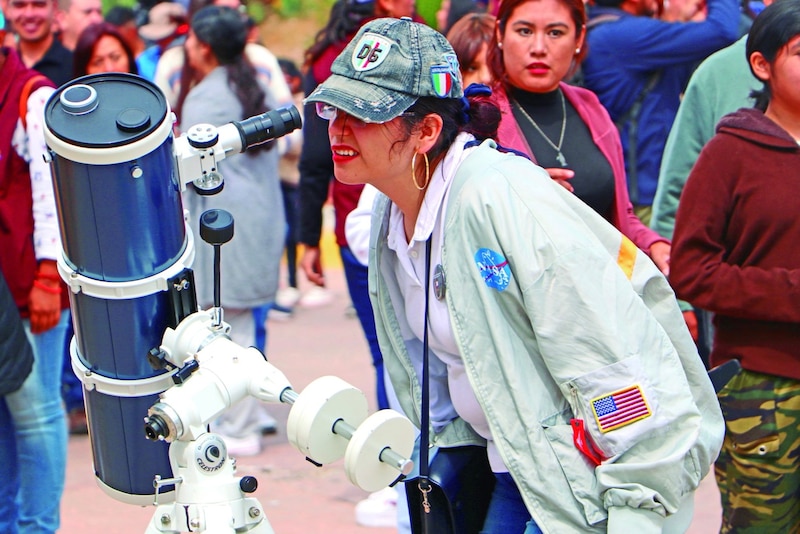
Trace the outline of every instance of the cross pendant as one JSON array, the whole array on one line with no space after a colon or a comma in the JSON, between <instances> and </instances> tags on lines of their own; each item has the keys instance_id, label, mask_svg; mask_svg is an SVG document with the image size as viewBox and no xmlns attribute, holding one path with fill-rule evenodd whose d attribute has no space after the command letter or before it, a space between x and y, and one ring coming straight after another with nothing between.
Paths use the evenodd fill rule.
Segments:
<instances>
[{"instance_id":1,"label":"cross pendant","mask_svg":"<svg viewBox=\"0 0 800 534\"><path fill-rule=\"evenodd\" d=\"M562 152L558 151L556 158L559 163L562 167L567 167L567 163L565 158Z\"/></svg>"}]
</instances>

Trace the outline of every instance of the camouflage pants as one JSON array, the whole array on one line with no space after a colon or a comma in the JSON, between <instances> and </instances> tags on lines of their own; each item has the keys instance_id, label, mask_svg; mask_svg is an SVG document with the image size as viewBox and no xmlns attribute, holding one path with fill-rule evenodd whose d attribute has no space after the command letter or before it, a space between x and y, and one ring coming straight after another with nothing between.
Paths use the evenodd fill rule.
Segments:
<instances>
[{"instance_id":1,"label":"camouflage pants","mask_svg":"<svg viewBox=\"0 0 800 534\"><path fill-rule=\"evenodd\" d=\"M722 450L715 466L715 473L721 496L723 515L721 533L788 534L800 532L800 381L743 370L718 394L726 424L726 434Z\"/></svg>"}]
</instances>

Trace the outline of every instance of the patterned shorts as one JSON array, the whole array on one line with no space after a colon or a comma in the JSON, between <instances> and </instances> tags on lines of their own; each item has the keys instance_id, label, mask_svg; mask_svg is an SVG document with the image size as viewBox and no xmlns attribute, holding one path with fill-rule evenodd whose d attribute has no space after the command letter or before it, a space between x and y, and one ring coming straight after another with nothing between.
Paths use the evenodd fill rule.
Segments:
<instances>
[{"instance_id":1,"label":"patterned shorts","mask_svg":"<svg viewBox=\"0 0 800 534\"><path fill-rule=\"evenodd\" d=\"M787 534L800 532L800 381L792 379L742 370L718 395L726 423L726 434L722 450L715 466L715 473L721 496L723 515L721 533Z\"/></svg>"}]
</instances>

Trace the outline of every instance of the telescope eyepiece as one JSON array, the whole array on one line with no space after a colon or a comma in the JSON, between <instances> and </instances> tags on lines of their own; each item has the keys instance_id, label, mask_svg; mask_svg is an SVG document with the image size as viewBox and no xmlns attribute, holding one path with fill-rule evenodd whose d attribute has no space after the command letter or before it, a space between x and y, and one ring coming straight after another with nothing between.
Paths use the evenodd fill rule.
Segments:
<instances>
[{"instance_id":1,"label":"telescope eyepiece","mask_svg":"<svg viewBox=\"0 0 800 534\"><path fill-rule=\"evenodd\" d=\"M294 106L282 107L244 120L233 123L239 132L242 140L242 152L249 148L283 136L302 126L302 120L298 111Z\"/></svg>"}]
</instances>

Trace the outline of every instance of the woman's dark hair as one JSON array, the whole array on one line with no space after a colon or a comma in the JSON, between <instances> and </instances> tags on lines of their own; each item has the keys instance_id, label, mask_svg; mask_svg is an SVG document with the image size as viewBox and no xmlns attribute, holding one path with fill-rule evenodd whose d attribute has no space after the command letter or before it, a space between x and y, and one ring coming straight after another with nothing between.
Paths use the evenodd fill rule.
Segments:
<instances>
[{"instance_id":1,"label":"woman's dark hair","mask_svg":"<svg viewBox=\"0 0 800 534\"><path fill-rule=\"evenodd\" d=\"M502 50L498 45L498 39L495 33L490 44L487 56L487 63L495 81L505 85L507 78L503 61ZM583 0L559 0L567 7L576 28L576 38L580 37L581 33L585 31L586 20L586 12ZM538 0L502 0L496 15L499 33L504 36L508 21L516 8L528 2L533 2ZM575 56L572 69L573 72L583 60L587 51L587 47L583 46L580 52Z\"/></svg>"},{"instance_id":2,"label":"woman's dark hair","mask_svg":"<svg viewBox=\"0 0 800 534\"><path fill-rule=\"evenodd\" d=\"M753 53L760 52L769 64L773 64L780 50L786 46L789 41L800 34L800 0L781 0L775 2L763 10L755 19L750 29L746 44L746 56L748 64ZM771 91L770 82L762 80L764 84L763 90L752 91L751 96L756 99L755 108L765 111L771 98Z\"/></svg>"},{"instance_id":3,"label":"woman's dark hair","mask_svg":"<svg viewBox=\"0 0 800 534\"><path fill-rule=\"evenodd\" d=\"M437 114L443 119L442 131L436 144L428 153L430 159L435 160L445 153L453 143L459 133L464 132L472 134L480 141L490 138L496 138L497 131L501 117L501 112L486 93L465 98L469 108L465 110L465 100L452 98L444 99L433 97L421 97L410 107L402 118L408 132L412 131L423 119L427 114Z\"/></svg>"},{"instance_id":4,"label":"woman's dark hair","mask_svg":"<svg viewBox=\"0 0 800 534\"><path fill-rule=\"evenodd\" d=\"M480 3L474 0L451 0L447 16L446 27L439 29L440 33L449 34L457 22L471 14L485 13L486 11L484 3Z\"/></svg>"},{"instance_id":5,"label":"woman's dark hair","mask_svg":"<svg viewBox=\"0 0 800 534\"><path fill-rule=\"evenodd\" d=\"M74 77L79 77L87 74L88 66L94 52L95 47L100 39L105 36L109 36L117 40L122 47L127 57L129 65L129 73L134 74L138 74L138 70L133 51L130 46L120 33L116 26L107 22L100 22L88 26L79 35L73 55L73 71Z\"/></svg>"},{"instance_id":6,"label":"woman's dark hair","mask_svg":"<svg viewBox=\"0 0 800 534\"><path fill-rule=\"evenodd\" d=\"M369 17L374 16L375 8L374 0L337 0L331 7L329 18L325 26L318 31L311 46L305 51L304 56L303 69L308 70L315 61L333 44L345 42L350 35L356 32Z\"/></svg>"},{"instance_id":7,"label":"woman's dark hair","mask_svg":"<svg viewBox=\"0 0 800 534\"><path fill-rule=\"evenodd\" d=\"M179 90L174 111L177 117L180 117L183 104L189 92L195 83L197 74L187 61L184 52L184 61L181 68ZM189 0L188 17L190 21L197 12L206 7L213 5L214 0Z\"/></svg>"},{"instance_id":8,"label":"woman's dark hair","mask_svg":"<svg viewBox=\"0 0 800 534\"><path fill-rule=\"evenodd\" d=\"M269 110L265 102L265 92L258 82L255 69L244 54L247 35L246 21L238 11L231 8L211 5L202 9L195 14L191 22L192 31L199 41L208 45L220 65L225 68L229 86L233 91L242 106L243 118L263 113ZM266 143L255 148L271 149L275 143Z\"/></svg>"},{"instance_id":9,"label":"woman's dark hair","mask_svg":"<svg viewBox=\"0 0 800 534\"><path fill-rule=\"evenodd\" d=\"M473 63L483 44L491 43L494 33L496 18L488 13L470 13L459 19L450 29L446 35L455 52L462 70Z\"/></svg>"}]
</instances>

